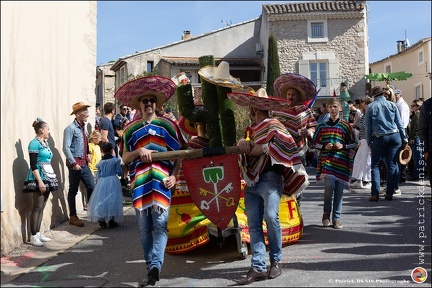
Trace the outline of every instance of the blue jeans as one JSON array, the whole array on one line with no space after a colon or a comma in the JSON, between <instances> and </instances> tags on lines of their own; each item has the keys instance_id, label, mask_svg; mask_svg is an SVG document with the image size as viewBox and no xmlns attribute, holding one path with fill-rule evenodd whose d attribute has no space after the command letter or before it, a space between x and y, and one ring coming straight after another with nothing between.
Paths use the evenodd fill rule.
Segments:
<instances>
[{"instance_id":1,"label":"blue jeans","mask_svg":"<svg viewBox=\"0 0 432 288\"><path fill-rule=\"evenodd\" d=\"M82 167L81 166L81 170L75 170L68 166L69 174L69 189L67 198L69 207L69 216L77 216L76 207L76 197L79 187L80 181L84 181L83 182L87 190L87 203L89 201L95 185L93 176L88 166L87 165Z\"/></svg>"},{"instance_id":2,"label":"blue jeans","mask_svg":"<svg viewBox=\"0 0 432 288\"><path fill-rule=\"evenodd\" d=\"M372 149L371 162L371 175L372 181L371 196L379 196L380 186L380 178L379 167L381 162L384 161L386 167L387 177L387 195L393 195L394 191L399 187L399 167L398 165L399 153L402 143L399 132L394 134L386 135L377 138L373 135L371 151Z\"/></svg>"},{"instance_id":3,"label":"blue jeans","mask_svg":"<svg viewBox=\"0 0 432 288\"><path fill-rule=\"evenodd\" d=\"M169 213L169 208L160 214L151 208L148 209L143 211L135 210L141 244L144 254L144 259L146 263L148 271L155 267L156 267L160 272L164 261L164 254L168 238L167 225Z\"/></svg>"},{"instance_id":4,"label":"blue jeans","mask_svg":"<svg viewBox=\"0 0 432 288\"><path fill-rule=\"evenodd\" d=\"M283 177L271 171L260 175L260 180L252 187L246 186L244 192L245 210L250 236L250 244L252 252L251 267L258 272L262 272L266 271L266 249L263 228L263 218L266 222L269 247L269 255L270 261L280 262L282 258L282 232L279 217L279 213L280 201L283 189Z\"/></svg>"},{"instance_id":5,"label":"blue jeans","mask_svg":"<svg viewBox=\"0 0 432 288\"><path fill-rule=\"evenodd\" d=\"M333 213L332 218L333 222L340 219L342 210L342 206L344 183L334 177L325 177L324 203L324 213L329 214Z\"/></svg>"},{"instance_id":6,"label":"blue jeans","mask_svg":"<svg viewBox=\"0 0 432 288\"><path fill-rule=\"evenodd\" d=\"M422 166L423 161L421 161L423 157L422 154L422 150L420 149L424 148L420 146L420 141L419 137L415 137L413 145L411 145L412 153L413 169L411 174L412 178L419 178L420 173L424 173L424 169L423 164Z\"/></svg>"}]
</instances>

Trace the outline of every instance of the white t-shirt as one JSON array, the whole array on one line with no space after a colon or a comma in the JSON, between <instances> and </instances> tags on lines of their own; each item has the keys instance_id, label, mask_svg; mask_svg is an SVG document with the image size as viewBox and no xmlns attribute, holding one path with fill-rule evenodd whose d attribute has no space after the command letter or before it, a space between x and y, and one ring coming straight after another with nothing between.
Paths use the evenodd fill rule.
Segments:
<instances>
[{"instance_id":1,"label":"white t-shirt","mask_svg":"<svg viewBox=\"0 0 432 288\"><path fill-rule=\"evenodd\" d=\"M401 97L400 97L398 101L396 103L398 110L399 110L402 121L402 124L405 129L407 128L410 120L410 108L406 101Z\"/></svg>"}]
</instances>

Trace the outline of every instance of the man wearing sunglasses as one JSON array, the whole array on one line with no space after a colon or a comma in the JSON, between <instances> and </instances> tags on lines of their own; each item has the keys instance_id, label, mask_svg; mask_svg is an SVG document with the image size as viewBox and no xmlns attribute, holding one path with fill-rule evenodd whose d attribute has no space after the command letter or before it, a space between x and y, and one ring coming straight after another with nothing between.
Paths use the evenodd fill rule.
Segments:
<instances>
[{"instance_id":1,"label":"man wearing sunglasses","mask_svg":"<svg viewBox=\"0 0 432 288\"><path fill-rule=\"evenodd\" d=\"M176 91L176 85L171 79L159 76L148 76L133 80L123 85L116 93L114 97L123 103L129 103L129 106L141 112L142 118L132 122L124 131L120 147L120 152L123 161L129 168L129 174L131 183L130 187L138 225L140 238L147 270L147 274L141 286L155 285L156 281L159 281L159 276L164 260L164 254L168 238L167 225L171 200L171 189L176 185L176 176L180 166L180 159L172 160L152 161L152 153L178 150L186 145L186 141L176 123L169 119L156 116L156 109L161 107Z\"/></svg>"}]
</instances>

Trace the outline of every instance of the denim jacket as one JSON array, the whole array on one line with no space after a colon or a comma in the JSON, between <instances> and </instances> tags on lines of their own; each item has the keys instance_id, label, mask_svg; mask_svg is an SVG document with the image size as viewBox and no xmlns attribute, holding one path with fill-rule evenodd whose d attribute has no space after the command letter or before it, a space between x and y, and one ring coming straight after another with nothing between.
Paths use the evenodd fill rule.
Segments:
<instances>
[{"instance_id":1,"label":"denim jacket","mask_svg":"<svg viewBox=\"0 0 432 288\"><path fill-rule=\"evenodd\" d=\"M373 102L368 105L366 110L365 117L365 123L366 137L368 145L371 146L373 137L379 137L390 134L399 133L401 138L404 143L408 143L407 136L405 130L402 125L402 121L400 116L399 111L395 103L389 101L383 96L377 96Z\"/></svg>"},{"instance_id":2,"label":"denim jacket","mask_svg":"<svg viewBox=\"0 0 432 288\"><path fill-rule=\"evenodd\" d=\"M84 143L83 135L82 134L81 129L78 123L75 119L70 125L65 128L64 132L63 147L63 151L70 164L75 163L74 157L86 158L86 155L83 155L84 151L84 145L88 145L88 143ZM88 139L88 132L85 130L87 137Z\"/></svg>"}]
</instances>

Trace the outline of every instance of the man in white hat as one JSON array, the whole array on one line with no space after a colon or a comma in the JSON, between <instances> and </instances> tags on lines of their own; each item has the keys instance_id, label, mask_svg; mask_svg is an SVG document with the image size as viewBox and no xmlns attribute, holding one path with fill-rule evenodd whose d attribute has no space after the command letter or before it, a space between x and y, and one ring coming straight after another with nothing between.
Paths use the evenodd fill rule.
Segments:
<instances>
[{"instance_id":1,"label":"man in white hat","mask_svg":"<svg viewBox=\"0 0 432 288\"><path fill-rule=\"evenodd\" d=\"M399 88L394 90L396 101L396 105L399 111L401 117L402 123L403 128L405 129L405 133L408 134L408 133L407 129L410 122L410 113L411 115L410 107L404 99L403 100L402 92ZM406 182L407 174L407 165L401 165L399 162L400 170L400 177L399 182Z\"/></svg>"},{"instance_id":2,"label":"man in white hat","mask_svg":"<svg viewBox=\"0 0 432 288\"><path fill-rule=\"evenodd\" d=\"M134 109L141 111L142 118L135 121L125 128L120 145L120 154L124 163L129 166L129 174L131 183L130 187L138 225L140 232L140 239L144 254L144 258L147 268L147 275L143 281L142 286L154 285L159 279L159 275L163 264L166 245L168 240L167 225L171 200L171 189L176 185L176 176L180 167L180 160L152 161L152 154L156 152L162 152L178 150L186 145L186 141L176 123L164 117L157 117L155 108L160 108L174 93L177 87L171 79L159 76L149 76L133 80L123 85L116 93L114 97L123 103L128 103Z\"/></svg>"},{"instance_id":3,"label":"man in white hat","mask_svg":"<svg viewBox=\"0 0 432 288\"><path fill-rule=\"evenodd\" d=\"M78 218L76 210L76 197L80 182L83 181L87 190L87 204L89 201L95 184L92 174L88 166L88 164L90 157L88 143L88 133L85 127L85 123L88 119L89 113L88 107L91 106L79 101L72 106L73 112L69 115L75 115L74 121L64 129L63 147L63 151L66 157L66 165L69 171L69 187L68 194L69 216L70 214L69 224L80 227L84 227L84 222Z\"/></svg>"}]
</instances>

